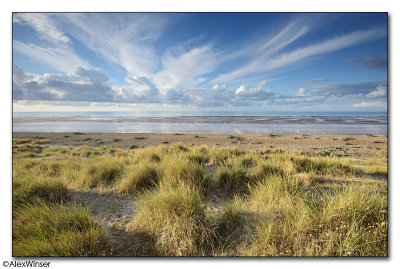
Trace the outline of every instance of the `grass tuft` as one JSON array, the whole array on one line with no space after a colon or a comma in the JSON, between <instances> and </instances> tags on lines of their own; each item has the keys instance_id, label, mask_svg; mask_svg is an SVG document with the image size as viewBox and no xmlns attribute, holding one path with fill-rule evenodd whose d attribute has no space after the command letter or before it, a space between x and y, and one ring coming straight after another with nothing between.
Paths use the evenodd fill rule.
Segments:
<instances>
[{"instance_id":1,"label":"grass tuft","mask_svg":"<svg viewBox=\"0 0 400 269\"><path fill-rule=\"evenodd\" d=\"M46 177L37 177L26 175L19 177L13 177L13 208L15 209L25 204L30 204L35 202L39 199L50 202L59 202L63 201L67 199L67 189L63 182L59 179L55 179Z\"/></svg>"},{"instance_id":2,"label":"grass tuft","mask_svg":"<svg viewBox=\"0 0 400 269\"><path fill-rule=\"evenodd\" d=\"M106 256L109 252L106 235L99 225L90 214L88 210L77 205L50 205L39 201L38 203L27 205L17 213L13 221L13 256L23 257L60 256L80 256Z\"/></svg>"},{"instance_id":3,"label":"grass tuft","mask_svg":"<svg viewBox=\"0 0 400 269\"><path fill-rule=\"evenodd\" d=\"M101 158L97 158L92 160L84 167L79 179L77 183L81 186L84 187L94 188L100 186L111 185L115 183L121 176L123 171L123 167L121 162L114 160L110 160Z\"/></svg>"},{"instance_id":4,"label":"grass tuft","mask_svg":"<svg viewBox=\"0 0 400 269\"><path fill-rule=\"evenodd\" d=\"M157 186L159 181L159 173L157 167L154 163L147 163L143 162L139 164L129 167L126 173L122 179L118 184L117 189L119 193L135 193L143 191Z\"/></svg>"},{"instance_id":5,"label":"grass tuft","mask_svg":"<svg viewBox=\"0 0 400 269\"><path fill-rule=\"evenodd\" d=\"M136 203L137 213L131 223L130 230L132 234L148 234L154 239L151 241L143 242L143 244L154 244L157 254L163 256L201 256L205 254L203 250L205 245L210 242L211 235L210 222L207 216L205 208L202 203L200 195L197 191L189 188L166 188L156 192L146 192L140 195Z\"/></svg>"}]
</instances>

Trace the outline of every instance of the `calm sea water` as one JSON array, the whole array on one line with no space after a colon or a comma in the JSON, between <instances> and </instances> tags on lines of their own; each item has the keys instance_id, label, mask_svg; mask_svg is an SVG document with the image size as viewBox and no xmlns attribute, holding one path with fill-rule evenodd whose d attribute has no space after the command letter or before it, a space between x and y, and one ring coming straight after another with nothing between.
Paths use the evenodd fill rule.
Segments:
<instances>
[{"instance_id":1,"label":"calm sea water","mask_svg":"<svg viewBox=\"0 0 400 269\"><path fill-rule=\"evenodd\" d=\"M212 112L91 112L13 112L13 131L20 132L94 132L117 133L217 133L252 134L256 133L275 134L387 134L387 114L383 112L371 112L367 113L355 112L269 112L262 113L257 112Z\"/></svg>"}]
</instances>

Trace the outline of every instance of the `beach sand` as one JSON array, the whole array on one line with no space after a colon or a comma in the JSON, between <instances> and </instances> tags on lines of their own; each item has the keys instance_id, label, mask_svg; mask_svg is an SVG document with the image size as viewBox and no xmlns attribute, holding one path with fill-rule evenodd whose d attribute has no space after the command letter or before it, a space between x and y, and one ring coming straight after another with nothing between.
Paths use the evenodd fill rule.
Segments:
<instances>
[{"instance_id":1,"label":"beach sand","mask_svg":"<svg viewBox=\"0 0 400 269\"><path fill-rule=\"evenodd\" d=\"M280 148L286 150L294 150L299 151L307 155L316 155L364 158L379 157L381 152L387 151L387 136L371 135L278 135L252 134L233 134L232 136L225 134L201 134L197 135L191 134L149 133L72 133L62 132L58 133L44 132L13 132L13 138L48 139L47 145L52 145L72 147L84 146L95 147L106 146L124 148L129 148L165 145L176 143L192 145L205 145L212 146L217 145L251 149L263 149L268 148L273 149Z\"/></svg>"}]
</instances>

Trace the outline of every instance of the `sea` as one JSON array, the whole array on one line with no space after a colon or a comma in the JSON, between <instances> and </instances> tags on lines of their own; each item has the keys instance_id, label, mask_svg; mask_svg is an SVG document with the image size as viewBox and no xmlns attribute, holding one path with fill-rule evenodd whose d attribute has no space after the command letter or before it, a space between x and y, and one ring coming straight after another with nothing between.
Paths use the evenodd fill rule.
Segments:
<instances>
[{"instance_id":1,"label":"sea","mask_svg":"<svg viewBox=\"0 0 400 269\"><path fill-rule=\"evenodd\" d=\"M237 112L233 111L179 112L170 111L168 112L147 111L143 112L13 112L13 124L12 128L14 132L80 132L103 133L160 133L215 134L332 134L357 135L361 134L382 135L387 135L388 129L388 118L386 112Z\"/></svg>"}]
</instances>

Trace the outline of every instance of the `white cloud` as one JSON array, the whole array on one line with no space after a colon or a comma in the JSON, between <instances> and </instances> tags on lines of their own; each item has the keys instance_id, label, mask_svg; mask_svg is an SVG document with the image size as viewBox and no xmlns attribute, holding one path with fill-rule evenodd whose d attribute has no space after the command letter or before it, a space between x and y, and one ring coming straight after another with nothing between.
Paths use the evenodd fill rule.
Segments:
<instances>
[{"instance_id":1,"label":"white cloud","mask_svg":"<svg viewBox=\"0 0 400 269\"><path fill-rule=\"evenodd\" d=\"M259 47L258 51L262 53L264 57L272 54L286 47L304 35L309 31L309 27L303 24L303 22L299 20L296 20L291 22L282 30L272 38L268 40L263 40L264 44Z\"/></svg>"},{"instance_id":2,"label":"white cloud","mask_svg":"<svg viewBox=\"0 0 400 269\"><path fill-rule=\"evenodd\" d=\"M248 88L244 85L241 85L235 92L235 97L239 99L255 100L259 101L263 101L272 97L273 95L273 90L271 89L264 89L266 82L265 80L264 80L257 84L255 88Z\"/></svg>"},{"instance_id":3,"label":"white cloud","mask_svg":"<svg viewBox=\"0 0 400 269\"><path fill-rule=\"evenodd\" d=\"M357 104L352 105L352 107L357 107L355 108L362 107L360 108L365 107L380 107L388 105L385 103L387 102L381 101L377 101L375 102L364 102Z\"/></svg>"},{"instance_id":4,"label":"white cloud","mask_svg":"<svg viewBox=\"0 0 400 269\"><path fill-rule=\"evenodd\" d=\"M305 38L312 27L300 20L290 22L272 37L259 36L246 41L248 45L236 50L228 46L219 51L214 47L212 42L200 46L201 39L194 42L167 48L166 52L158 49L157 44L168 19L158 14L156 21L152 14L143 14L137 13L129 15L68 13L68 14L33 14L13 16L14 23L30 24L42 39L51 40L50 47L27 44L17 40L13 40L13 49L40 62L49 65L68 74L46 74L39 76L24 73L22 69L15 68L13 76L13 95L18 100L79 100L80 97L89 102L121 102L173 104L205 106L269 104L276 101L282 103L310 103L323 100L329 96L378 98L386 96L387 88L382 81L370 83L323 85L308 85L307 90L300 88L289 96L275 96L273 89L265 87L265 80L254 86L254 81L266 77L265 72L293 64L303 59L342 49L357 44L382 37L386 32L381 29L374 29L349 33L296 49L296 41ZM78 41L107 61L122 66L128 73L126 77L127 86L116 86L111 84L107 76L79 57L72 47L71 38ZM211 73L220 70L227 72L207 84ZM354 107L364 107L378 102L364 103L354 105ZM327 79L312 79L309 83L325 81ZM233 81L247 76L247 80L241 80L237 85ZM223 83L229 81L228 87Z\"/></svg>"},{"instance_id":5,"label":"white cloud","mask_svg":"<svg viewBox=\"0 0 400 269\"><path fill-rule=\"evenodd\" d=\"M129 100L133 102L156 102L156 103L160 101L160 95L158 90L147 78L143 77L138 77L134 76L130 78L128 76L125 80L132 85L128 86L120 87L115 87L114 89L118 99L123 100Z\"/></svg>"},{"instance_id":6,"label":"white cloud","mask_svg":"<svg viewBox=\"0 0 400 269\"><path fill-rule=\"evenodd\" d=\"M356 98L362 97L367 95L370 97L371 99L372 95L368 95L377 90L379 86L386 88L386 82L382 81L377 81L375 82L374 81L370 82L344 83L338 84L330 84L316 85L311 87L306 90L314 95L317 94L321 95L341 97Z\"/></svg>"},{"instance_id":7,"label":"white cloud","mask_svg":"<svg viewBox=\"0 0 400 269\"><path fill-rule=\"evenodd\" d=\"M248 93L248 90L246 86L245 85L241 85L235 92L236 95L245 94L247 91Z\"/></svg>"},{"instance_id":8,"label":"white cloud","mask_svg":"<svg viewBox=\"0 0 400 269\"><path fill-rule=\"evenodd\" d=\"M149 77L158 67L159 61L153 46L155 42L160 35L166 23L166 19L161 15L155 17L156 14L120 14L117 16L114 14L85 14L69 13L64 15L60 18L65 20L68 25L68 33L94 51L98 53L108 60L118 65L122 66L128 71L129 75L134 75L142 77Z\"/></svg>"},{"instance_id":9,"label":"white cloud","mask_svg":"<svg viewBox=\"0 0 400 269\"><path fill-rule=\"evenodd\" d=\"M299 88L297 95L298 96L304 96L305 94L305 89L303 88Z\"/></svg>"},{"instance_id":10,"label":"white cloud","mask_svg":"<svg viewBox=\"0 0 400 269\"><path fill-rule=\"evenodd\" d=\"M111 86L108 82L108 78L100 72L95 70L87 70L81 67L77 69L75 74L63 75L65 74L51 74L47 73L43 75L33 75L27 74L17 66L13 65L13 72L18 74L17 76L13 76L13 85L15 85L13 100L51 100L74 101L114 101L113 90ZM99 78L104 78L100 80Z\"/></svg>"},{"instance_id":11,"label":"white cloud","mask_svg":"<svg viewBox=\"0 0 400 269\"><path fill-rule=\"evenodd\" d=\"M329 81L329 79L325 78L318 78L314 79L307 80L304 82L309 83L322 82Z\"/></svg>"},{"instance_id":12,"label":"white cloud","mask_svg":"<svg viewBox=\"0 0 400 269\"><path fill-rule=\"evenodd\" d=\"M220 91L221 92L225 90L226 89L226 85L221 85L215 84L212 88L212 90L216 91Z\"/></svg>"},{"instance_id":13,"label":"white cloud","mask_svg":"<svg viewBox=\"0 0 400 269\"><path fill-rule=\"evenodd\" d=\"M45 39L51 42L71 42L70 38L63 32L58 29L55 25L55 21L51 17L50 15L43 13L13 13L13 22L16 23L25 24L30 26L35 29L41 39Z\"/></svg>"},{"instance_id":14,"label":"white cloud","mask_svg":"<svg viewBox=\"0 0 400 269\"><path fill-rule=\"evenodd\" d=\"M95 102L119 102L124 103L128 102L137 103L160 103L160 98L159 91L145 77L134 77L126 80L132 85L120 87L111 85L107 76L101 72L97 70L78 67L73 74L52 74L36 75L28 74L22 69L15 65L13 67L13 100L46 101L72 101Z\"/></svg>"},{"instance_id":15,"label":"white cloud","mask_svg":"<svg viewBox=\"0 0 400 269\"><path fill-rule=\"evenodd\" d=\"M311 45L288 52L271 59L269 54L263 55L257 55L246 65L234 71L220 75L218 78L211 81L214 83L219 83L251 75L259 74L271 70L283 67L309 57L331 52L361 43L377 39L383 37L386 33L385 29L377 29L373 29L353 32L345 35L338 36L316 44Z\"/></svg>"},{"instance_id":16,"label":"white cloud","mask_svg":"<svg viewBox=\"0 0 400 269\"><path fill-rule=\"evenodd\" d=\"M195 48L187 52L185 52L179 55L173 55L168 51L164 56L162 62L163 68L152 77L155 83L161 92L167 92L169 90L177 88L190 88L204 80L199 76L212 72L218 64L217 55L212 50L211 46L207 45L206 46Z\"/></svg>"},{"instance_id":17,"label":"white cloud","mask_svg":"<svg viewBox=\"0 0 400 269\"><path fill-rule=\"evenodd\" d=\"M365 95L365 97L370 98L376 98L386 96L387 92L387 87L382 85L378 85L380 86L377 86L376 90L372 91L369 93Z\"/></svg>"},{"instance_id":18,"label":"white cloud","mask_svg":"<svg viewBox=\"0 0 400 269\"><path fill-rule=\"evenodd\" d=\"M61 45L56 48L47 47L45 48L32 44L26 44L21 42L17 40L13 40L13 50L32 58L39 62L44 63L60 71L68 73L73 73L78 66L89 68L90 64L76 55L72 48L68 47L70 46Z\"/></svg>"}]
</instances>

